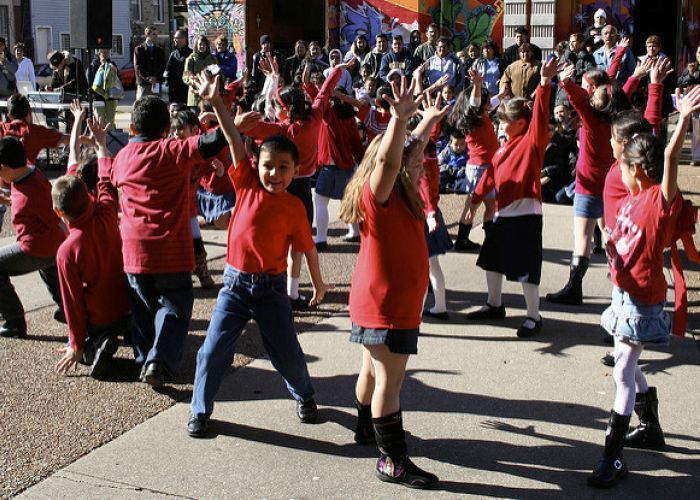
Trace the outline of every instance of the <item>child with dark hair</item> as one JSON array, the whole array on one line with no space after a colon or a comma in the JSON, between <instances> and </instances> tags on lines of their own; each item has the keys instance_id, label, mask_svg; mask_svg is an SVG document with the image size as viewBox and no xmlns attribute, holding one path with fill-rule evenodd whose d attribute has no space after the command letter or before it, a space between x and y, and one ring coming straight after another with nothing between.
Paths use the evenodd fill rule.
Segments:
<instances>
[{"instance_id":1,"label":"child with dark hair","mask_svg":"<svg viewBox=\"0 0 700 500\"><path fill-rule=\"evenodd\" d=\"M206 437L209 419L213 411L214 399L224 375L232 363L236 341L249 320L253 319L259 324L264 344L273 365L285 379L288 389L296 401L296 413L302 423L315 422L318 412L313 396L314 392L302 350L296 335L291 305L285 294L287 255L290 244L293 250L305 254L314 289L312 304L320 303L330 287L323 282L317 254L301 201L286 190L299 170L299 153L293 141L285 136L271 136L261 143L257 172L251 165L239 133L216 91L219 77L212 81L201 75L199 79L200 96L212 102L217 117L231 149L233 161L229 169L229 175L235 187L238 199L230 227L223 287L220 291L205 340L197 355L197 365L192 400L192 415L187 425L188 434L193 437Z\"/></svg>"},{"instance_id":2,"label":"child with dark hair","mask_svg":"<svg viewBox=\"0 0 700 500\"><path fill-rule=\"evenodd\" d=\"M462 194L465 187L465 171L468 158L466 140L464 133L457 129L452 129L449 135L449 139L446 146L437 154L437 161L439 172L439 184L440 192L445 193L457 192Z\"/></svg>"},{"instance_id":3,"label":"child with dark hair","mask_svg":"<svg viewBox=\"0 0 700 500\"><path fill-rule=\"evenodd\" d=\"M611 305L602 313L601 324L615 340L615 367L613 373L616 387L615 398L607 428L603 453L588 480L589 485L601 488L613 487L628 472L621 453L625 445L662 450L665 445L658 418L658 396L655 388L650 387L637 362L646 345L668 345L672 323L670 314L664 311L667 285L664 275L664 249L673 244L678 237L677 228L686 209L677 185L678 163L691 115L700 109L700 88L695 88L681 98L678 90L676 96L680 119L665 152L661 140L649 134L638 134L625 144L620 165L622 179L629 192L628 198L621 204L615 225L607 245L607 249L611 278L614 284ZM629 427L632 410L639 411L640 425L629 433ZM677 331L675 323L680 318L674 317L673 332L682 335L683 331Z\"/></svg>"},{"instance_id":4,"label":"child with dark hair","mask_svg":"<svg viewBox=\"0 0 700 500\"><path fill-rule=\"evenodd\" d=\"M195 264L190 223L190 200L187 195L192 168L198 163L217 154L225 145L223 134L219 131L183 139L167 138L170 127L170 117L166 103L154 96L145 96L134 103L132 130L134 136L114 159L111 178L111 183L122 191L120 201L122 216L120 227L125 272L129 283L129 298L134 319L133 341L136 362L142 366L142 380L155 387L162 384L166 375L173 375L178 368L191 317L193 298L191 274Z\"/></svg>"},{"instance_id":5,"label":"child with dark hair","mask_svg":"<svg viewBox=\"0 0 700 500\"><path fill-rule=\"evenodd\" d=\"M60 350L64 354L54 367L58 373L66 373L79 363L89 366L89 375L95 378L102 378L108 371L111 358L119 346L118 335L129 337L130 319L121 248L121 240L118 224L118 192L109 182L112 159L106 145L105 124L92 120L89 124L97 149L99 175L96 196L91 197L82 179L69 174L58 179L52 189L53 210L67 225L69 232L68 236L58 249L56 260L61 291L69 332L69 345ZM81 127L86 114L74 112L74 130Z\"/></svg>"},{"instance_id":6,"label":"child with dark hair","mask_svg":"<svg viewBox=\"0 0 700 500\"><path fill-rule=\"evenodd\" d=\"M376 91L376 97L369 102L362 101L345 95L336 96L343 101L355 107L358 111L357 117L364 125L366 129L368 145L378 135L385 131L391 116L389 112L390 106L384 96L391 96L391 88L388 86L381 86Z\"/></svg>"},{"instance_id":7,"label":"child with dark hair","mask_svg":"<svg viewBox=\"0 0 700 500\"><path fill-rule=\"evenodd\" d=\"M10 136L0 138L0 179L11 185L10 201L12 208L12 223L16 236L16 242L0 248L0 331L1 337L27 337L27 329L23 306L9 278L38 271L59 309L53 316L58 320L63 320L64 316L56 267L56 252L65 238L64 228L60 220L53 211L51 204L51 185L43 173L27 164L27 159L24 148L19 139Z\"/></svg>"}]
</instances>

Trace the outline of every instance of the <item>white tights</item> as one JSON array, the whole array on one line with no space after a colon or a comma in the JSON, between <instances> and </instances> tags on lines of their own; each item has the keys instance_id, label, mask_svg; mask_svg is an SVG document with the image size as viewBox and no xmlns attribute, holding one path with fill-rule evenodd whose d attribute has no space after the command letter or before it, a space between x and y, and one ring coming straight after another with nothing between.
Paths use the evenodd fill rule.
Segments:
<instances>
[{"instance_id":1,"label":"white tights","mask_svg":"<svg viewBox=\"0 0 700 500\"><path fill-rule=\"evenodd\" d=\"M486 271L487 287L488 293L487 304L493 307L500 307L502 304L502 288L504 275L491 271ZM527 316L535 320L539 319L539 286L529 283L523 282L522 287L527 309Z\"/></svg>"},{"instance_id":2,"label":"white tights","mask_svg":"<svg viewBox=\"0 0 700 500\"><path fill-rule=\"evenodd\" d=\"M429 272L430 282L432 286L434 298L434 304L429 312L436 313L446 312L446 294L445 279L439 260L439 256L435 255L429 259Z\"/></svg>"},{"instance_id":3,"label":"white tights","mask_svg":"<svg viewBox=\"0 0 700 500\"><path fill-rule=\"evenodd\" d=\"M329 214L328 209L330 198L316 193L314 198L316 230L315 242L318 243L327 241L327 237L329 222ZM348 224L348 232L346 236L349 237L359 236L359 228L357 224Z\"/></svg>"},{"instance_id":4,"label":"white tights","mask_svg":"<svg viewBox=\"0 0 700 500\"><path fill-rule=\"evenodd\" d=\"M631 415L634 407L635 397L636 392L645 393L648 391L648 385L646 379L638 365L638 361L643 350L642 346L628 343L615 338L615 348L614 352L615 364L613 375L616 387L615 399L613 409L618 415Z\"/></svg>"}]
</instances>

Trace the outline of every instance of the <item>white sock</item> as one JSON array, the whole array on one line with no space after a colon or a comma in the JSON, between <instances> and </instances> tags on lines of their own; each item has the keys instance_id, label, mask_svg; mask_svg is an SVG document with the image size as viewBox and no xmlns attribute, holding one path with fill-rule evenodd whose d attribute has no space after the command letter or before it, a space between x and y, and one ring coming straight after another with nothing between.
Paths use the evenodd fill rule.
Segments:
<instances>
[{"instance_id":1,"label":"white sock","mask_svg":"<svg viewBox=\"0 0 700 500\"><path fill-rule=\"evenodd\" d=\"M327 236L329 221L328 205L329 205L330 198L315 193L314 203L315 207L316 227L316 232L315 243L327 241Z\"/></svg>"},{"instance_id":2,"label":"white sock","mask_svg":"<svg viewBox=\"0 0 700 500\"><path fill-rule=\"evenodd\" d=\"M347 224L348 228L348 231L346 235L347 238L355 237L359 236L359 224L355 223L353 224Z\"/></svg>"},{"instance_id":3,"label":"white sock","mask_svg":"<svg viewBox=\"0 0 700 500\"><path fill-rule=\"evenodd\" d=\"M527 309L527 316L537 321L540 317L539 308L539 286L529 283L523 282L522 287ZM531 328L535 325L526 325Z\"/></svg>"},{"instance_id":4,"label":"white sock","mask_svg":"<svg viewBox=\"0 0 700 500\"><path fill-rule=\"evenodd\" d=\"M429 274L430 280L433 290L434 300L434 304L430 311L432 313L439 313L446 312L446 301L445 278L439 262L439 256L435 255L429 259Z\"/></svg>"},{"instance_id":5,"label":"white sock","mask_svg":"<svg viewBox=\"0 0 700 500\"><path fill-rule=\"evenodd\" d=\"M288 275L287 280L287 293L289 297L293 300L298 299L299 295L298 291L300 278L298 277L295 278Z\"/></svg>"},{"instance_id":6,"label":"white sock","mask_svg":"<svg viewBox=\"0 0 700 500\"><path fill-rule=\"evenodd\" d=\"M493 307L500 307L502 304L502 295L503 275L492 271L486 271L487 288L488 292L487 304Z\"/></svg>"}]
</instances>

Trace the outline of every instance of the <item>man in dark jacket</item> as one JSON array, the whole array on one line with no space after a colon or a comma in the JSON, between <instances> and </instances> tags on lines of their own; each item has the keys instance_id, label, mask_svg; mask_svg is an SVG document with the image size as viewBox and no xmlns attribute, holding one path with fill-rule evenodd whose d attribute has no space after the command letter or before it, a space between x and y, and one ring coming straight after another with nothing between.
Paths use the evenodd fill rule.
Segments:
<instances>
[{"instance_id":1,"label":"man in dark jacket","mask_svg":"<svg viewBox=\"0 0 700 500\"><path fill-rule=\"evenodd\" d=\"M185 59L192 53L192 49L188 45L188 36L186 30L178 29L174 35L175 49L171 52L166 65L166 77L168 84L169 101L171 104L176 103L186 103L188 90L182 79L184 68Z\"/></svg>"},{"instance_id":2,"label":"man in dark jacket","mask_svg":"<svg viewBox=\"0 0 700 500\"><path fill-rule=\"evenodd\" d=\"M392 69L397 69L401 70L402 74L408 78L412 78L413 68L413 56L408 49L404 47L404 42L401 35L395 35L392 40L391 51L382 57L380 69L380 77L387 82L387 76Z\"/></svg>"},{"instance_id":3,"label":"man in dark jacket","mask_svg":"<svg viewBox=\"0 0 700 500\"><path fill-rule=\"evenodd\" d=\"M376 79L380 79L380 70L382 58L386 55L388 48L388 40L386 35L382 33L375 36L375 47L367 54L361 64L369 64L371 71L371 75Z\"/></svg>"},{"instance_id":4,"label":"man in dark jacket","mask_svg":"<svg viewBox=\"0 0 700 500\"><path fill-rule=\"evenodd\" d=\"M70 102L74 97L83 98L88 94L89 87L81 61L74 57L68 52L51 51L47 56L50 66L54 69L49 90L56 91L62 91L64 94L64 102ZM50 110L44 112L47 122L50 127L58 128L58 112ZM66 125L66 130L70 130L72 126L72 113L68 110L64 112L64 117Z\"/></svg>"},{"instance_id":5,"label":"man in dark jacket","mask_svg":"<svg viewBox=\"0 0 700 500\"><path fill-rule=\"evenodd\" d=\"M529 37L529 32L526 27L522 26L515 29L515 39L516 43L505 49L503 59L506 65L507 66L520 59L519 48L525 43L529 43L530 35ZM530 43L530 47L534 60L542 61L542 50L536 45Z\"/></svg>"},{"instance_id":6,"label":"man in dark jacket","mask_svg":"<svg viewBox=\"0 0 700 500\"><path fill-rule=\"evenodd\" d=\"M134 68L136 76L137 89L136 100L146 95L161 95L161 86L164 81L164 73L166 65L166 57L164 49L157 45L158 34L157 29L153 26L147 26L144 31L145 37L145 42L137 46L134 52Z\"/></svg>"}]
</instances>

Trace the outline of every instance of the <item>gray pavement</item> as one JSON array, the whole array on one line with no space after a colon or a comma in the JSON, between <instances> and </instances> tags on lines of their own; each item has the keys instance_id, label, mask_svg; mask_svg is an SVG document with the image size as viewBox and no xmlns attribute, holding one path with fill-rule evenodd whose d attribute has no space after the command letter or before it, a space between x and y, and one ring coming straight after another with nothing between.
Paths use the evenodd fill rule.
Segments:
<instances>
[{"instance_id":1,"label":"gray pavement","mask_svg":"<svg viewBox=\"0 0 700 500\"><path fill-rule=\"evenodd\" d=\"M666 453L626 450L631 475L610 493L588 489L584 480L600 454L606 418L613 399L612 371L598 361L606 350L598 320L611 292L604 260L598 256L585 281L586 305L572 312L543 303L544 331L532 340L518 340L514 332L526 313L519 284L506 283L503 294L508 311L507 320L486 324L466 323L465 312L485 301L485 275L474 265L477 256L451 253L441 258L448 285L450 323L430 322L423 324L418 356L411 356L402 399L409 449L417 464L439 475L442 488L425 493L379 482L373 476L376 449L355 445L352 438L354 422L353 387L360 360L360 348L347 342L350 320L344 313L331 317L300 337L316 387L321 416L319 425L300 425L294 413L294 404L268 360L260 358L244 368L229 373L223 383L212 419L213 438L195 441L184 433L189 413L188 403L179 403L68 466L23 493L19 498L359 498L506 497L513 498L574 497L697 498L700 455L697 384L700 373L700 358L694 336L673 340L671 347L643 354L643 364L651 384L659 387L661 415L668 446ZM543 296L564 283L572 243L570 207L545 206ZM223 253L224 246L210 245L210 258ZM205 233L205 241L216 235L225 242L225 232Z\"/></svg>"}]
</instances>

